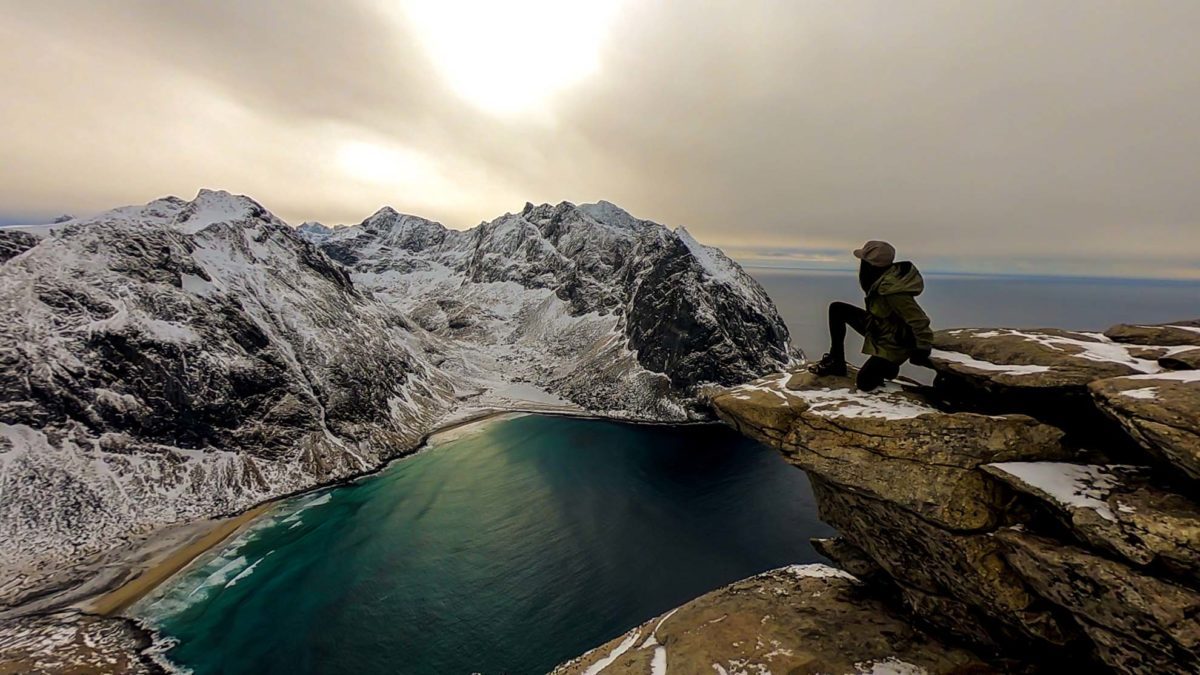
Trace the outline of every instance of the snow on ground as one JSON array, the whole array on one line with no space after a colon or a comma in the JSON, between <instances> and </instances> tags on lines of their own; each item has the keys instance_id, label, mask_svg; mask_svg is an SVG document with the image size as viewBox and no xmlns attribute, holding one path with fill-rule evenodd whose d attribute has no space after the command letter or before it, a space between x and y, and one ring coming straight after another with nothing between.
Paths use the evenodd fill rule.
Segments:
<instances>
[{"instance_id":1,"label":"snow on ground","mask_svg":"<svg viewBox=\"0 0 1200 675\"><path fill-rule=\"evenodd\" d=\"M1126 379L1143 381L1175 381L1187 383L1200 382L1200 370L1184 370L1180 371L1167 371L1150 374L1130 376Z\"/></svg>"},{"instance_id":2,"label":"snow on ground","mask_svg":"<svg viewBox=\"0 0 1200 675\"><path fill-rule=\"evenodd\" d=\"M903 388L891 381L870 392L861 392L857 389L824 387L820 388L788 389L787 385L793 374L783 373L730 389L730 395L739 400L750 400L752 391L772 395L779 399L779 406L791 406L793 401L803 402L807 410L818 417L835 418L910 419L937 412L937 408L926 405L904 392Z\"/></svg>"},{"instance_id":3,"label":"snow on ground","mask_svg":"<svg viewBox=\"0 0 1200 675\"><path fill-rule=\"evenodd\" d=\"M1121 395L1131 398L1143 400L1152 400L1157 398L1158 387L1146 387L1141 389L1122 391Z\"/></svg>"},{"instance_id":4,"label":"snow on ground","mask_svg":"<svg viewBox=\"0 0 1200 675\"><path fill-rule=\"evenodd\" d=\"M827 565L819 563L812 563L810 564L795 564L782 568L783 571L798 577L827 578L841 578L857 582L859 580L851 574L843 570Z\"/></svg>"},{"instance_id":5,"label":"snow on ground","mask_svg":"<svg viewBox=\"0 0 1200 675\"><path fill-rule=\"evenodd\" d=\"M810 411L819 416L830 418L869 418L891 420L912 419L926 414L938 412L935 408L917 402L894 391L880 390L869 392L845 389L824 389L788 392L808 403Z\"/></svg>"},{"instance_id":6,"label":"snow on ground","mask_svg":"<svg viewBox=\"0 0 1200 675\"><path fill-rule=\"evenodd\" d=\"M1012 329L995 329L978 332L966 328L951 334L968 333L975 337L986 339L1007 336L1018 337L1073 357L1092 361L1122 364L1143 373L1157 373L1163 370L1156 360L1134 356L1132 351L1145 349L1147 345L1135 345L1116 342L1100 333L1079 332L1083 339L1046 333L1030 332ZM1023 374L1033 372L1046 372L1035 370L1020 370L1031 366L1010 366L981 362L982 366L962 361L956 356L946 357L954 352L934 351L935 356L983 370L993 370L997 368L1011 368L1018 369L1010 374ZM1162 347L1166 356L1195 347L1184 346L1180 347Z\"/></svg>"},{"instance_id":7,"label":"snow on ground","mask_svg":"<svg viewBox=\"0 0 1200 675\"><path fill-rule=\"evenodd\" d=\"M1015 477L1040 494L1065 508L1072 509L1090 509L1111 522L1116 520L1106 500L1115 487L1120 484L1120 478L1113 470L1136 468L1121 465L1110 467L1099 465L1084 465L1059 462L1005 462L988 465Z\"/></svg>"},{"instance_id":8,"label":"snow on ground","mask_svg":"<svg viewBox=\"0 0 1200 675\"><path fill-rule=\"evenodd\" d=\"M679 227L674 232L685 245L700 264L710 279L721 283L732 284L737 282L736 270L730 260L717 250L699 243L684 227Z\"/></svg>"},{"instance_id":9,"label":"snow on ground","mask_svg":"<svg viewBox=\"0 0 1200 675\"><path fill-rule=\"evenodd\" d=\"M584 671L583 675L597 675L614 662L631 648L637 641L640 636L640 632L635 629L627 633L625 638L606 656L593 664L586 670Z\"/></svg>"},{"instance_id":10,"label":"snow on ground","mask_svg":"<svg viewBox=\"0 0 1200 675\"><path fill-rule=\"evenodd\" d=\"M889 657L885 659L855 663L854 667L858 670L856 675L926 675L927 671L922 667L906 662L895 657Z\"/></svg>"},{"instance_id":11,"label":"snow on ground","mask_svg":"<svg viewBox=\"0 0 1200 675\"><path fill-rule=\"evenodd\" d=\"M791 405L791 401L799 401L806 405L808 411L821 417L832 418L868 418L890 420L912 419L926 414L938 412L936 408L925 404L905 393L902 387L890 382L875 390L867 392L849 388L812 388L790 389L786 386L792 377L792 373L782 373L730 389L730 395L741 400L750 400L750 391L770 394L778 398L781 405Z\"/></svg>"},{"instance_id":12,"label":"snow on ground","mask_svg":"<svg viewBox=\"0 0 1200 675\"><path fill-rule=\"evenodd\" d=\"M996 372L1011 375L1025 375L1046 372L1050 370L1049 366L1031 365L997 364L975 358L963 353L934 349L930 357L963 365L978 370ZM995 332L976 334L976 337L991 337L999 334Z\"/></svg>"}]
</instances>

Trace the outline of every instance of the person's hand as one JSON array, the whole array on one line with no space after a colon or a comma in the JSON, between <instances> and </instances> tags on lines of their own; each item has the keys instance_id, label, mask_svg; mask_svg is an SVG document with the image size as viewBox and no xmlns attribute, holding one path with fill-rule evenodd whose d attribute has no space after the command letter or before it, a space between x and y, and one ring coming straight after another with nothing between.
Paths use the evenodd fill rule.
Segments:
<instances>
[{"instance_id":1,"label":"person's hand","mask_svg":"<svg viewBox=\"0 0 1200 675\"><path fill-rule=\"evenodd\" d=\"M933 365L930 360L931 350L926 349L924 350L919 350L913 353L909 360L912 364L932 369Z\"/></svg>"}]
</instances>

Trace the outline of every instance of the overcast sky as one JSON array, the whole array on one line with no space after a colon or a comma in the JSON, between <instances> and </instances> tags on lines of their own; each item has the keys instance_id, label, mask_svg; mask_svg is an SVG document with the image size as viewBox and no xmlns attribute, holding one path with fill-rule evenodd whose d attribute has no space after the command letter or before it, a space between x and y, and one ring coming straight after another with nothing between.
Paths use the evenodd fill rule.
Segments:
<instances>
[{"instance_id":1,"label":"overcast sky","mask_svg":"<svg viewBox=\"0 0 1200 675\"><path fill-rule=\"evenodd\" d=\"M16 221L97 210L210 187L248 194L288 221L358 222L385 203L462 229L532 202L611 200L638 216L689 230L747 260L784 265L826 264L867 238L889 238L906 256L954 269L1200 277L1200 2L1193 0L737 1L466 2L459 0L228 0L120 1L0 0L0 220Z\"/></svg>"}]
</instances>

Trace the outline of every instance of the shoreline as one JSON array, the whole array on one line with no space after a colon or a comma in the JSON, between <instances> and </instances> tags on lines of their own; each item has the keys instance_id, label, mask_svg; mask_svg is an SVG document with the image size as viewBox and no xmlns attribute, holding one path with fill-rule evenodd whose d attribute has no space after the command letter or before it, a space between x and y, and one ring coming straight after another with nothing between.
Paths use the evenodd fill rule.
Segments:
<instances>
[{"instance_id":1,"label":"shoreline","mask_svg":"<svg viewBox=\"0 0 1200 675\"><path fill-rule=\"evenodd\" d=\"M257 505L235 516L215 521L212 527L203 534L184 545L173 549L162 559L146 568L142 573L113 590L80 603L81 611L108 617L117 616L205 553L243 530L260 516L276 505L276 500Z\"/></svg>"},{"instance_id":2,"label":"shoreline","mask_svg":"<svg viewBox=\"0 0 1200 675\"><path fill-rule=\"evenodd\" d=\"M677 422L620 418L565 408L540 408L531 406L479 410L457 419L453 418L422 436L417 444L371 470L275 497L255 505L237 514L183 524L200 530L184 543L172 547L156 559L139 561L130 556L129 565L131 572L141 562L145 564L133 578L118 585L86 596L67 604L84 613L111 618L122 617L123 612L190 565L201 556L236 535L284 500L319 490L343 486L384 471L395 462L403 460L429 448L436 437L479 423L497 420L507 415L546 415L644 425L681 426L716 423L707 421ZM154 540L154 534L146 542Z\"/></svg>"}]
</instances>

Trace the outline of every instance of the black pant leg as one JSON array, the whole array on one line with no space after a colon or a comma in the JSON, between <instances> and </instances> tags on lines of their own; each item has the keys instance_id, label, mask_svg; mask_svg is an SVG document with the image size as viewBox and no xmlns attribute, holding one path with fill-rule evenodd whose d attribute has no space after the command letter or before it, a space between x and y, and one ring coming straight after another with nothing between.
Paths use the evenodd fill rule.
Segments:
<instances>
[{"instance_id":1,"label":"black pant leg","mask_svg":"<svg viewBox=\"0 0 1200 675\"><path fill-rule=\"evenodd\" d=\"M881 357L871 356L859 371L856 381L857 388L861 391L870 391L882 385L884 381L895 378L899 373L900 365Z\"/></svg>"},{"instance_id":2,"label":"black pant leg","mask_svg":"<svg viewBox=\"0 0 1200 675\"><path fill-rule=\"evenodd\" d=\"M844 342L846 335L846 326L853 328L856 332L865 335L868 316L867 310L842 302L834 302L829 305L829 328L831 339L830 353L838 360L845 360L844 347Z\"/></svg>"}]
</instances>

